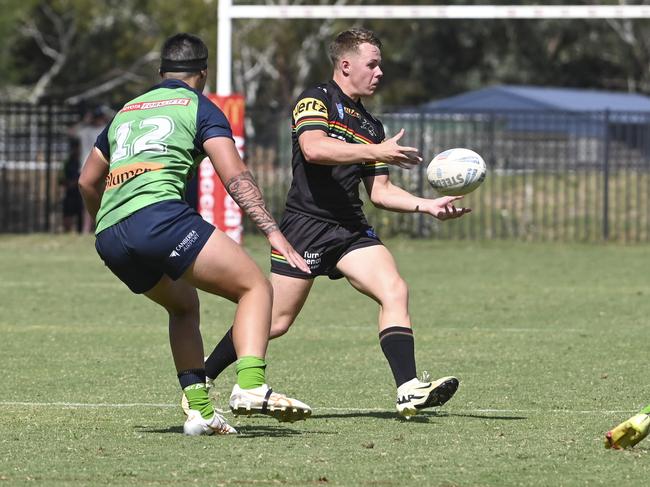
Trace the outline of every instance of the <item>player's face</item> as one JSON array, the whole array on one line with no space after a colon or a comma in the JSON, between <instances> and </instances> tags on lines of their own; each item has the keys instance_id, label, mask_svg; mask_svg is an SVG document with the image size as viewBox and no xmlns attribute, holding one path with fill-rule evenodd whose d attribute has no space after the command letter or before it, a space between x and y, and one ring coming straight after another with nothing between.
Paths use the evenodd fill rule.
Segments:
<instances>
[{"instance_id":1,"label":"player's face","mask_svg":"<svg viewBox=\"0 0 650 487\"><path fill-rule=\"evenodd\" d=\"M357 95L361 97L373 95L376 90L383 73L380 67L381 61L381 54L380 49L373 45L368 43L363 43L358 48L358 52L353 52L347 57L348 65L348 73L350 82Z\"/></svg>"}]
</instances>

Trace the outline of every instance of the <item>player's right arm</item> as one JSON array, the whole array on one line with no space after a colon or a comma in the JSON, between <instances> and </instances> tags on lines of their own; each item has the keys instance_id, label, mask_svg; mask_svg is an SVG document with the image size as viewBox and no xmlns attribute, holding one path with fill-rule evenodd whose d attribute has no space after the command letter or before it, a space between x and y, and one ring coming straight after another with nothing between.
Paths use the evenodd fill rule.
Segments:
<instances>
[{"instance_id":1,"label":"player's right arm","mask_svg":"<svg viewBox=\"0 0 650 487\"><path fill-rule=\"evenodd\" d=\"M105 180L109 171L109 164L101 151L97 147L93 147L84 164L78 182L80 191L86 208L94 220L100 207L101 200L105 185Z\"/></svg>"},{"instance_id":2,"label":"player's right arm","mask_svg":"<svg viewBox=\"0 0 650 487\"><path fill-rule=\"evenodd\" d=\"M314 164L329 165L342 165L379 162L406 167L411 167L421 162L417 148L398 145L404 133L403 129L397 134L379 144L353 144L329 136L327 132L330 126L328 107L331 103L325 91L316 86L307 90L300 96L293 109L292 116L292 126L297 136L300 148L306 162Z\"/></svg>"},{"instance_id":3,"label":"player's right arm","mask_svg":"<svg viewBox=\"0 0 650 487\"><path fill-rule=\"evenodd\" d=\"M266 236L273 248L281 253L292 267L297 267L304 272L311 273L308 266L304 260L289 243L281 232L275 220L267 208L263 198L262 193L252 175L240 157L233 140L228 137L212 137L203 142L203 148L231 197L253 221Z\"/></svg>"},{"instance_id":4,"label":"player's right arm","mask_svg":"<svg viewBox=\"0 0 650 487\"><path fill-rule=\"evenodd\" d=\"M422 161L417 148L399 145L399 141L405 132L402 128L396 135L383 141L379 144L353 144L330 137L323 130L312 130L301 133L298 138L299 145L306 161L310 163L326 165L334 165L364 163L381 162L406 168L413 167Z\"/></svg>"}]
</instances>

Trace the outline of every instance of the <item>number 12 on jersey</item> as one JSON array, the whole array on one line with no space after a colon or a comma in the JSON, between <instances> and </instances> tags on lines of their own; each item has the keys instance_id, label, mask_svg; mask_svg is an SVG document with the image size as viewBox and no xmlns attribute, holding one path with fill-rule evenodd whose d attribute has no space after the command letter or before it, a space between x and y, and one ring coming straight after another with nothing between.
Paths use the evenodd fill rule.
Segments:
<instances>
[{"instance_id":1,"label":"number 12 on jersey","mask_svg":"<svg viewBox=\"0 0 650 487\"><path fill-rule=\"evenodd\" d=\"M174 122L170 117L164 116L156 116L141 120L137 128L133 130L133 121L125 122L119 125L115 131L115 141L116 147L111 157L111 164L129 157L132 157L143 152L167 153L167 146L164 142L174 131Z\"/></svg>"}]
</instances>

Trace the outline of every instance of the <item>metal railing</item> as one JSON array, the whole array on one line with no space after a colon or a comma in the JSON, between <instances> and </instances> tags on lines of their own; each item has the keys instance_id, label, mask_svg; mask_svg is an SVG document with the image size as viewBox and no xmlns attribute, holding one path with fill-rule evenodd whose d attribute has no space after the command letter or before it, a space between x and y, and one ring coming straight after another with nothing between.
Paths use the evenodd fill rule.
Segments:
<instances>
[{"instance_id":1,"label":"metal railing","mask_svg":"<svg viewBox=\"0 0 650 487\"><path fill-rule=\"evenodd\" d=\"M394 213L366 206L367 217L382 237L398 234L427 238L510 239L552 241L595 241L650 242L650 114L633 112L415 112L394 110L380 115L389 136L403 127L407 130L403 143L420 147L426 160L449 147L468 147L482 154L488 166L488 177L482 186L463 200L463 204L473 208L473 213L459 220L441 223L425 215ZM15 104L0 104L0 232L61 231L63 188L58 184L63 162L69 155L69 128L79 120L77 108L52 104ZM291 147L289 114L249 111L246 159L263 190L273 213L280 217L291 178ZM414 194L432 198L435 194L426 181L426 163L413 171L391 168L391 180Z\"/></svg>"},{"instance_id":2,"label":"metal railing","mask_svg":"<svg viewBox=\"0 0 650 487\"><path fill-rule=\"evenodd\" d=\"M406 234L415 237L542 240L555 241L602 241L644 242L650 240L650 113L622 112L409 112L391 111L380 116L390 136L405 127L404 144L420 147L427 162L441 151L454 147L469 147L483 156L488 166L488 177L482 186L463 200L463 205L473 207L473 214L459 220L441 223L425 215L392 213L366 205L367 217L381 235ZM248 139L248 164L262 185L274 211L281 212L290 179L290 137L288 116L282 116L274 123L268 124L265 135ZM436 196L426 180L426 163L414 170L391 169L391 180L415 194L427 197ZM274 144L256 145L256 139L270 140L269 131L276 135Z\"/></svg>"},{"instance_id":3,"label":"metal railing","mask_svg":"<svg viewBox=\"0 0 650 487\"><path fill-rule=\"evenodd\" d=\"M46 102L36 105L25 103L8 103L0 104L0 232L22 233L55 231L60 228L62 215L62 189L59 185L63 164L70 151L68 131L71 126L78 121L78 111L73 107Z\"/></svg>"}]
</instances>

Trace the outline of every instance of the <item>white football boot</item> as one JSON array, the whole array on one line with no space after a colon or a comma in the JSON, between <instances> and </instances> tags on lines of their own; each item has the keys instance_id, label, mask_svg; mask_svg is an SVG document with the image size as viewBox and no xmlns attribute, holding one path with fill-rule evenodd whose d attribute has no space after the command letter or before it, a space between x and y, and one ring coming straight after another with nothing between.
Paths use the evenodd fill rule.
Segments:
<instances>
[{"instance_id":1,"label":"white football boot","mask_svg":"<svg viewBox=\"0 0 650 487\"><path fill-rule=\"evenodd\" d=\"M424 373L423 382L415 378L401 385L397 391L397 396L396 407L398 414L408 419L412 416L416 415L419 410L424 408L440 406L446 403L455 393L459 385L458 379L454 377L444 377L432 382L428 381L428 374Z\"/></svg>"},{"instance_id":2,"label":"white football boot","mask_svg":"<svg viewBox=\"0 0 650 487\"><path fill-rule=\"evenodd\" d=\"M190 409L183 427L185 435L193 436L219 434L217 435L237 434L236 429L229 425L224 417L215 412L212 418L205 420L199 411Z\"/></svg>"},{"instance_id":3,"label":"white football boot","mask_svg":"<svg viewBox=\"0 0 650 487\"><path fill-rule=\"evenodd\" d=\"M242 389L236 384L233 388L229 403L230 408L234 415L244 415L263 414L273 417L281 422L293 422L306 419L311 415L312 411L310 407L297 399L290 398L282 394L276 393L266 384L253 389Z\"/></svg>"}]
</instances>

